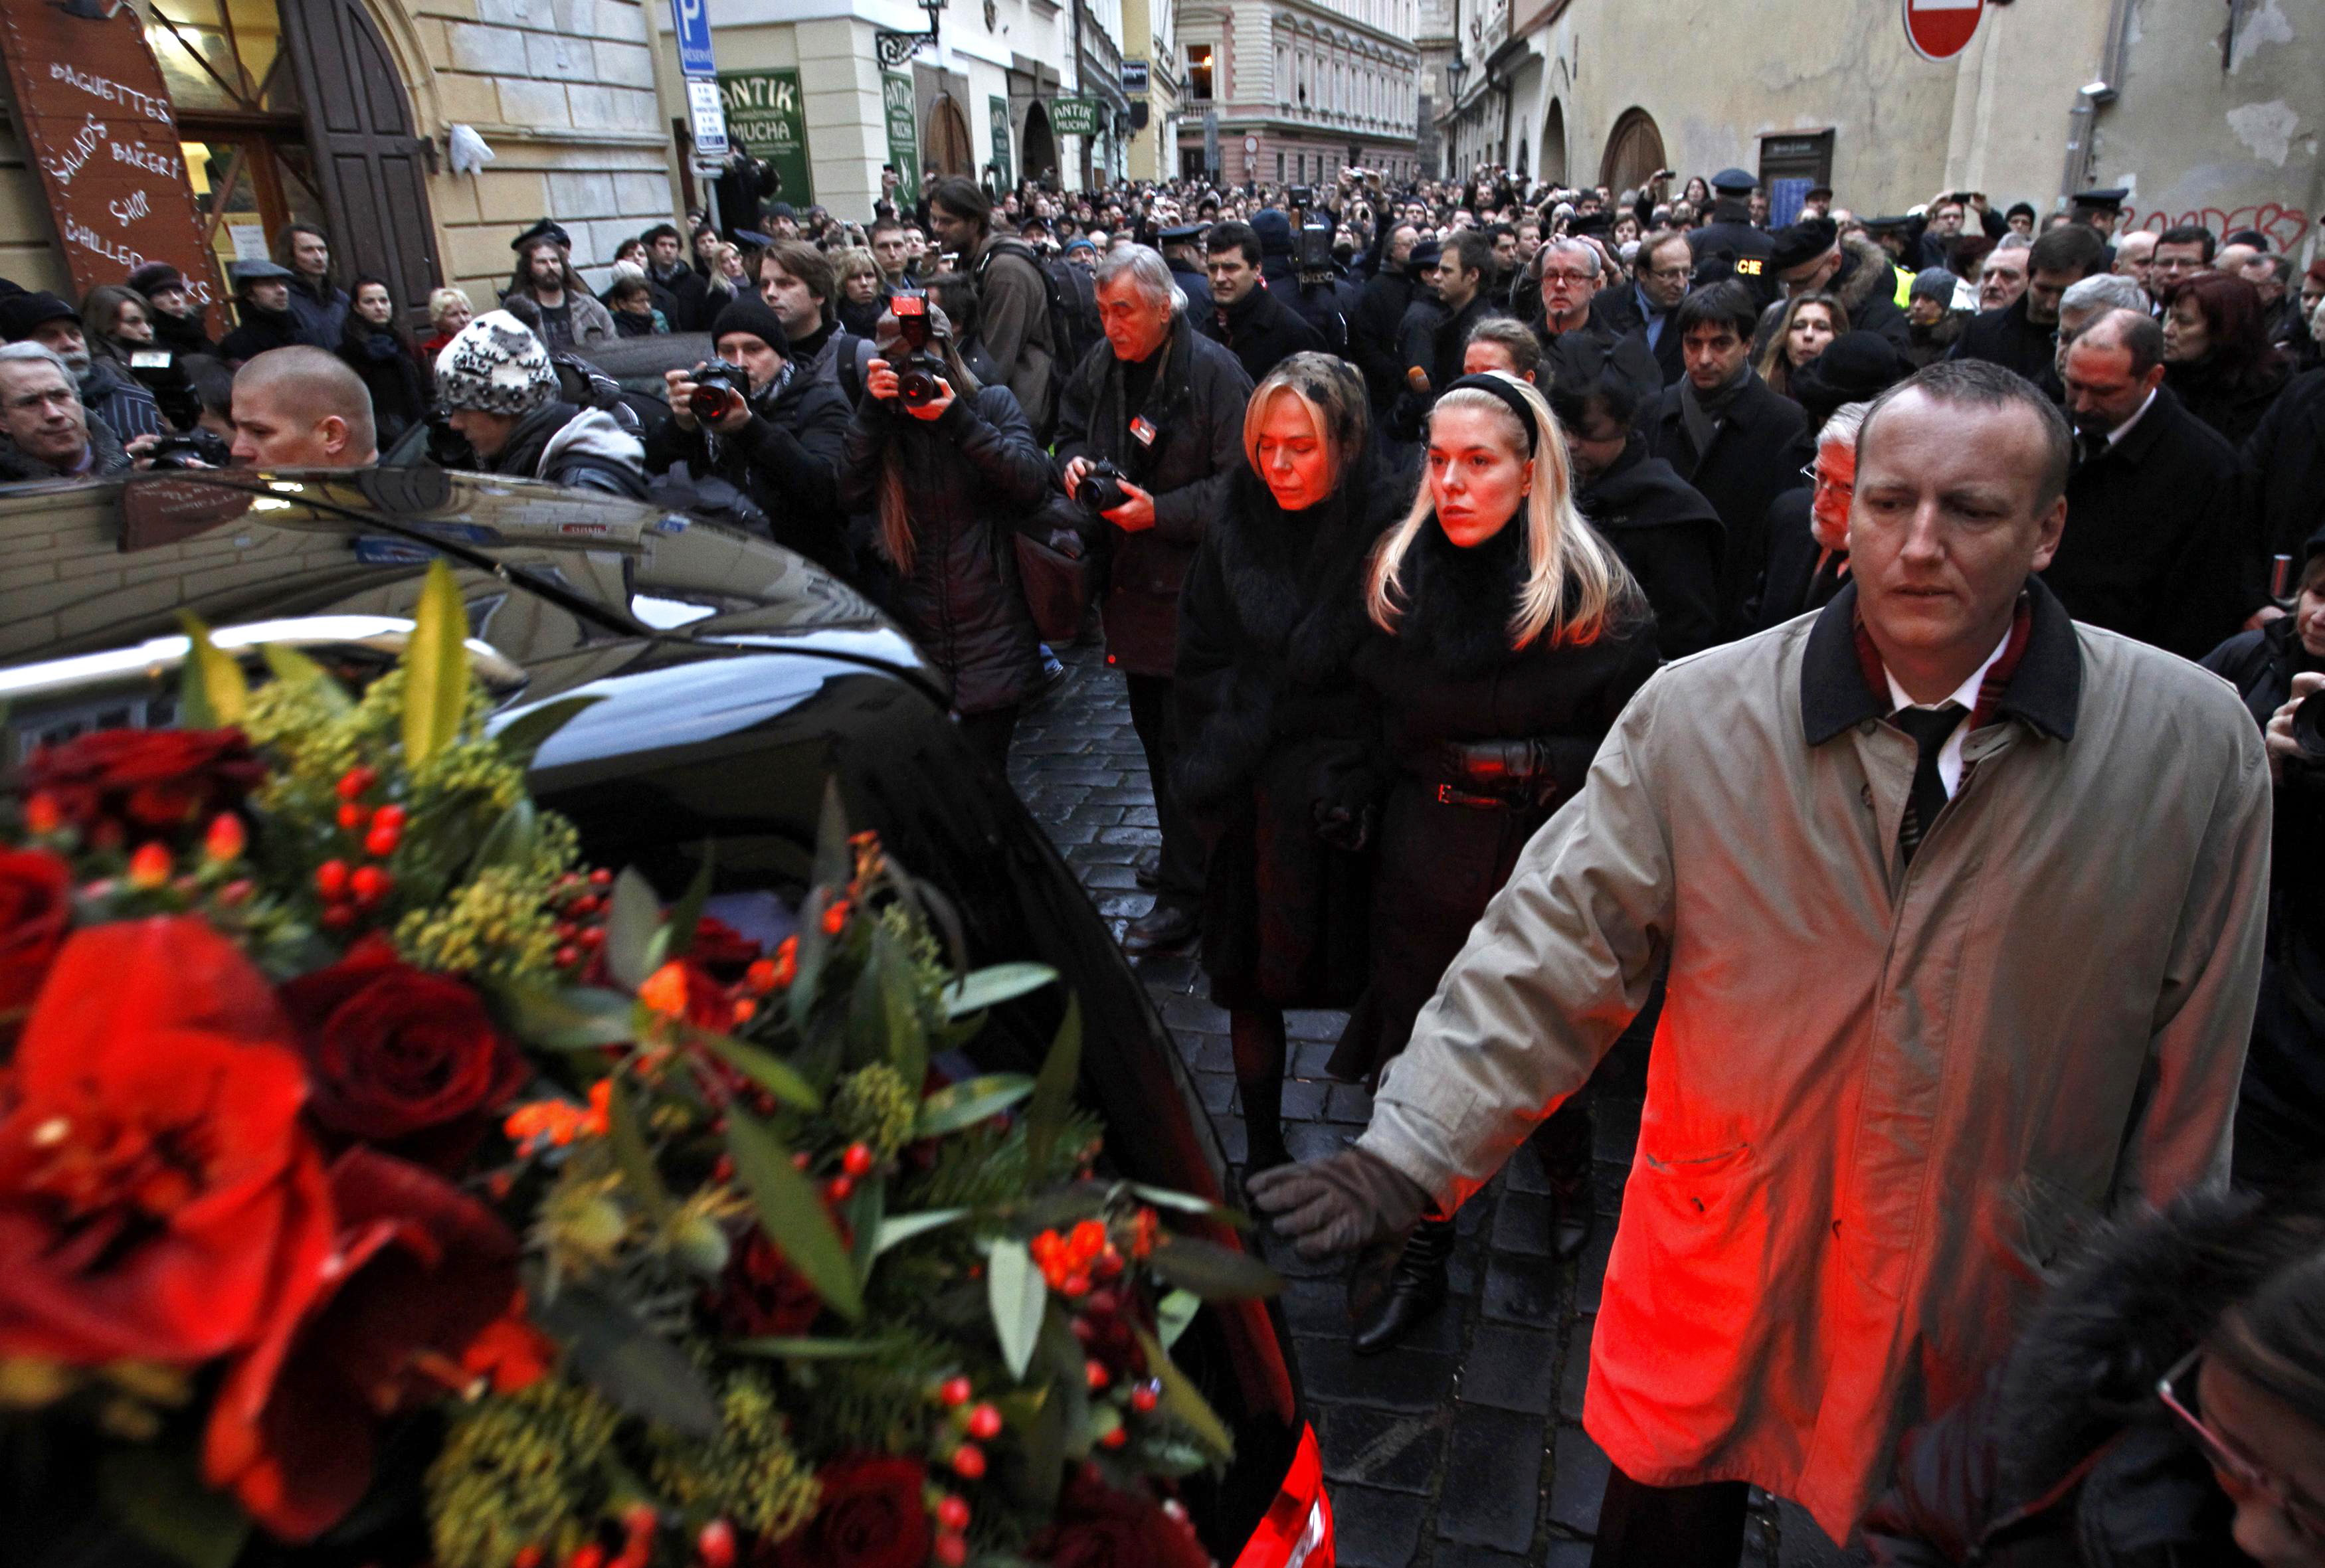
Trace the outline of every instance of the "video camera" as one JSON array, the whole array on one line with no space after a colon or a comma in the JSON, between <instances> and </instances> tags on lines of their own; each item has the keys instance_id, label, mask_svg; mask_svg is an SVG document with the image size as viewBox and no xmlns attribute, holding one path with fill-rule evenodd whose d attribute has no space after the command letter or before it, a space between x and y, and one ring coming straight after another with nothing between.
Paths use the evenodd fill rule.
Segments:
<instances>
[{"instance_id":1,"label":"video camera","mask_svg":"<svg viewBox=\"0 0 2325 1568\"><path fill-rule=\"evenodd\" d=\"M1330 223L1314 216L1314 190L1305 185L1291 187L1287 193L1296 222L1293 235L1293 265L1301 283L1328 281L1336 275L1332 250L1334 230Z\"/></svg>"}]
</instances>

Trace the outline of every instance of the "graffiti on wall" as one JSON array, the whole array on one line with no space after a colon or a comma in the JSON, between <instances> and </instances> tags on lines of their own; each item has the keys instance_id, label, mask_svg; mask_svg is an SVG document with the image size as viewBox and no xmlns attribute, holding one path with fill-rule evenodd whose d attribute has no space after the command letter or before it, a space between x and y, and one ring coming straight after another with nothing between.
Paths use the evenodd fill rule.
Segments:
<instances>
[{"instance_id":1,"label":"graffiti on wall","mask_svg":"<svg viewBox=\"0 0 2325 1568\"><path fill-rule=\"evenodd\" d=\"M2265 202L2228 210L2206 207L2175 214L2166 209L2140 210L2128 206L2124 208L2123 230L2144 229L2158 233L2180 226L2200 225L2218 235L2249 227L2268 235L2273 246L2281 254L2298 247L2308 233L2311 218L2302 209L2273 202Z\"/></svg>"}]
</instances>

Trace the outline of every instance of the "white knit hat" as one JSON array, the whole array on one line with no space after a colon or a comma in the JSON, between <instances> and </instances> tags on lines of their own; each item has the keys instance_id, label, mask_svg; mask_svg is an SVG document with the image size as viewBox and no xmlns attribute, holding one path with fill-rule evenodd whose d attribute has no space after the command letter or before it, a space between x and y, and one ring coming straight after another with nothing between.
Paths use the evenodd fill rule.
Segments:
<instances>
[{"instance_id":1,"label":"white knit hat","mask_svg":"<svg viewBox=\"0 0 2325 1568\"><path fill-rule=\"evenodd\" d=\"M498 309L477 317L441 349L435 365L439 396L446 407L520 416L544 406L555 397L558 384L548 352L539 338L515 316Z\"/></svg>"}]
</instances>

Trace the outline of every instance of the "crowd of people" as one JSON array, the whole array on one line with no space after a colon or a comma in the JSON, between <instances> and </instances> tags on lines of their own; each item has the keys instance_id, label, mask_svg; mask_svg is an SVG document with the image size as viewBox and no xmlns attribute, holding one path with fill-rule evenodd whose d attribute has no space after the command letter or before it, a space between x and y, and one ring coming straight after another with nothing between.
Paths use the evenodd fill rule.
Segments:
<instances>
[{"instance_id":1,"label":"crowd of people","mask_svg":"<svg viewBox=\"0 0 2325 1568\"><path fill-rule=\"evenodd\" d=\"M2052 214L1949 189L1898 217L1853 214L1820 189L1780 227L1746 171L1626 190L1544 189L1494 170L1397 189L1353 168L1328 189L1176 181L1076 193L890 178L866 226L787 206L738 158L717 213L626 241L595 291L553 218L514 237L509 284L489 309L440 289L416 343L379 278L347 272L311 226L234 270L236 327L213 344L178 272L156 263L72 302L16 289L0 299L0 475L17 481L103 476L158 461L276 466L424 461L703 508L816 560L885 605L949 676L962 736L996 769L1059 669L1050 643L1094 635L1124 680L1160 822L1130 952L1198 951L1230 1027L1253 1199L1306 1252L1369 1251L1351 1309L1360 1354L1396 1345L1444 1301L1455 1208L1526 1142L1548 1176L1547 1250L1571 1259L1591 1238L1589 1075L1626 1028L1655 1030L1640 1147L1595 1339L1585 1422L1613 1460L1596 1562L1733 1565L1750 1480L1798 1499L1886 1562L2180 1563L2325 1563L2325 723L2302 706L2325 683L2325 257L2302 269L2259 232L2116 231L2125 192L2089 190ZM1282 1136L1286 1009L1348 1009L1329 1071L1376 1091L1372 1125L1349 1150L1295 1166ZM644 397L592 364L611 343L699 332L709 351Z\"/></svg>"}]
</instances>

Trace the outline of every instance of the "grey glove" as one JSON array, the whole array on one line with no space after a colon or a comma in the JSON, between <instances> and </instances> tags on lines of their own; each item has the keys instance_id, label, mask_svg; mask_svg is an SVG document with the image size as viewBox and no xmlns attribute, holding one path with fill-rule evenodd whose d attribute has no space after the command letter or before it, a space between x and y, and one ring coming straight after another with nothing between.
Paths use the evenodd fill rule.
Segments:
<instances>
[{"instance_id":1,"label":"grey glove","mask_svg":"<svg viewBox=\"0 0 2325 1568\"><path fill-rule=\"evenodd\" d=\"M1301 1257L1313 1260L1355 1250L1370 1243L1402 1236L1416 1225L1431 1198L1422 1187L1382 1159L1353 1147L1320 1161L1281 1167L1249 1178L1246 1189L1252 1202L1273 1219L1275 1231L1292 1241Z\"/></svg>"}]
</instances>

